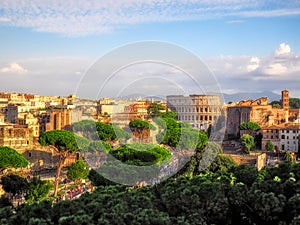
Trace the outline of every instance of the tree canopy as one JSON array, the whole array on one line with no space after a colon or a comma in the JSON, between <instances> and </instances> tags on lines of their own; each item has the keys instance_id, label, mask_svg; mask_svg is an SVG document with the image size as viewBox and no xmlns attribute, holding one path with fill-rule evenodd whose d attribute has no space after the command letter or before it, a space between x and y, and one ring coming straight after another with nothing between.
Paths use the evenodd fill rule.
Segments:
<instances>
[{"instance_id":1,"label":"tree canopy","mask_svg":"<svg viewBox=\"0 0 300 225\"><path fill-rule=\"evenodd\" d=\"M29 186L27 179L15 174L9 174L11 175L4 176L1 178L1 182L2 186L5 191L13 194L13 195L25 193L28 190Z\"/></svg>"},{"instance_id":2,"label":"tree canopy","mask_svg":"<svg viewBox=\"0 0 300 225\"><path fill-rule=\"evenodd\" d=\"M163 129L163 131L157 134L156 138L158 142L164 144L168 145L172 147L176 147L182 149L191 149L200 148L204 146L208 141L208 138L205 132L201 131L191 128L190 124L177 122L175 119L169 118L157 118L159 119L153 121L158 125L159 129Z\"/></svg>"},{"instance_id":3,"label":"tree canopy","mask_svg":"<svg viewBox=\"0 0 300 225\"><path fill-rule=\"evenodd\" d=\"M175 179L171 178L153 186L134 189L130 187L111 183L104 186L100 186L91 193L84 194L78 199L71 201L64 201L54 204L48 201L32 204L25 204L16 208L6 207L0 209L0 224L73 224L77 225L88 224L132 224L136 225L141 224L149 225L153 224L166 225L214 224L218 225L235 224L242 224L246 225L259 224L269 225L278 224L289 224L294 225L299 224L300 206L300 196L299 192L300 182L300 164L283 163L277 167L264 169L259 172L253 167L244 165L230 169L213 172L209 171L190 177L180 176Z\"/></svg>"},{"instance_id":4,"label":"tree canopy","mask_svg":"<svg viewBox=\"0 0 300 225\"><path fill-rule=\"evenodd\" d=\"M57 150L62 151L78 151L79 149L77 142L77 140L74 133L70 131L66 130L53 130L45 132L44 132L40 135L39 140L40 144L44 146L52 145L53 146L57 148Z\"/></svg>"},{"instance_id":5,"label":"tree canopy","mask_svg":"<svg viewBox=\"0 0 300 225\"><path fill-rule=\"evenodd\" d=\"M40 144L45 146L50 145L54 146L58 151L59 155L59 160L57 164L56 177L55 176L54 189L54 196L58 195L57 194L59 181L60 179L60 173L65 161L69 156L71 152L75 152L81 149L79 148L87 147L88 142L84 141L83 142L84 137L77 138L73 132L66 130L50 130L52 131L45 132L40 135L39 140Z\"/></svg>"},{"instance_id":6,"label":"tree canopy","mask_svg":"<svg viewBox=\"0 0 300 225\"><path fill-rule=\"evenodd\" d=\"M11 148L2 146L0 146L0 170L8 168L8 167L17 168L27 167L29 163L24 157L24 156L19 153L15 150Z\"/></svg>"},{"instance_id":7,"label":"tree canopy","mask_svg":"<svg viewBox=\"0 0 300 225\"><path fill-rule=\"evenodd\" d=\"M265 147L267 151L273 151L274 150L274 146L271 140L268 140L266 143Z\"/></svg>"},{"instance_id":8,"label":"tree canopy","mask_svg":"<svg viewBox=\"0 0 300 225\"><path fill-rule=\"evenodd\" d=\"M111 150L111 154L116 158L121 161L131 165L142 166L156 164L158 164L165 160L166 160L171 156L171 152L167 149L163 147L153 144L136 143L134 144L127 144L120 147L116 149Z\"/></svg>"},{"instance_id":9,"label":"tree canopy","mask_svg":"<svg viewBox=\"0 0 300 225\"><path fill-rule=\"evenodd\" d=\"M250 121L249 122L245 122L241 124L239 125L241 126L239 126L241 130L247 130L251 132L253 131L257 131L261 129L259 125L257 123Z\"/></svg>"},{"instance_id":10,"label":"tree canopy","mask_svg":"<svg viewBox=\"0 0 300 225\"><path fill-rule=\"evenodd\" d=\"M295 109L299 109L300 107L300 99L298 98L290 98L289 100L289 104L290 108Z\"/></svg>"},{"instance_id":11,"label":"tree canopy","mask_svg":"<svg viewBox=\"0 0 300 225\"><path fill-rule=\"evenodd\" d=\"M148 108L147 110L148 116L154 118L154 117L158 117L162 115L162 112L160 111L166 110L165 106L162 105L158 103L151 103Z\"/></svg>"},{"instance_id":12,"label":"tree canopy","mask_svg":"<svg viewBox=\"0 0 300 225\"><path fill-rule=\"evenodd\" d=\"M248 154L249 154L251 149L255 146L254 138L250 135L248 134L244 134L241 138L241 143L243 147L244 152Z\"/></svg>"},{"instance_id":13,"label":"tree canopy","mask_svg":"<svg viewBox=\"0 0 300 225\"><path fill-rule=\"evenodd\" d=\"M67 175L68 179L69 179L73 181L77 180L86 179L88 175L89 169L87 163L85 162L81 159L80 159L72 163L68 169Z\"/></svg>"}]
</instances>

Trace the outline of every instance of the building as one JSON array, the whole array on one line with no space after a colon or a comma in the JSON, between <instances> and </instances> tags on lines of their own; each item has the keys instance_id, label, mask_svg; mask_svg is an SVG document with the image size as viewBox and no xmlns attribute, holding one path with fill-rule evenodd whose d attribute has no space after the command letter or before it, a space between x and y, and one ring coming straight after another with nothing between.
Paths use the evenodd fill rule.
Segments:
<instances>
[{"instance_id":1,"label":"building","mask_svg":"<svg viewBox=\"0 0 300 225\"><path fill-rule=\"evenodd\" d=\"M232 105L227 107L227 112L226 137L239 137L240 135L239 124L250 121L255 122L262 127L269 127L274 125L278 125L288 123L300 123L300 109L289 109L289 92L283 89L281 102L282 102L281 108L276 108L269 104L267 97L263 97L256 100L244 100Z\"/></svg>"},{"instance_id":2,"label":"building","mask_svg":"<svg viewBox=\"0 0 300 225\"><path fill-rule=\"evenodd\" d=\"M262 127L261 131L262 133L262 150L266 150L266 144L268 141L272 142L274 146L274 150L290 151L294 152L298 152L298 137L300 133L300 126L299 124L295 124L285 123L287 124L283 124L275 126L276 125L266 127Z\"/></svg>"},{"instance_id":3,"label":"building","mask_svg":"<svg viewBox=\"0 0 300 225\"><path fill-rule=\"evenodd\" d=\"M78 109L50 109L45 113L41 114L39 118L40 129L40 133L47 131L54 130L70 129L73 123L81 121L82 115L82 111Z\"/></svg>"},{"instance_id":4,"label":"building","mask_svg":"<svg viewBox=\"0 0 300 225\"><path fill-rule=\"evenodd\" d=\"M6 146L17 149L25 147L32 146L34 143L33 133L31 129L24 127L17 126L6 124L0 123L0 146Z\"/></svg>"},{"instance_id":5,"label":"building","mask_svg":"<svg viewBox=\"0 0 300 225\"><path fill-rule=\"evenodd\" d=\"M177 119L181 122L186 122L191 124L195 128L202 129L206 130L209 125L213 125L217 120L221 114L222 108L222 103L219 95L198 95L194 94L194 95L185 96L181 95L171 95L167 96L167 107L173 111L177 112Z\"/></svg>"}]
</instances>

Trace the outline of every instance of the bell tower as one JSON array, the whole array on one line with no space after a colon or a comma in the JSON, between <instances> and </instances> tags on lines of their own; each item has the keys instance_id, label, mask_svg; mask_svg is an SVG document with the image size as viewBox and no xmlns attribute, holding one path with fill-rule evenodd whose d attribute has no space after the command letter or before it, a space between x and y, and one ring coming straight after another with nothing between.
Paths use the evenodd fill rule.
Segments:
<instances>
[{"instance_id":1,"label":"bell tower","mask_svg":"<svg viewBox=\"0 0 300 225\"><path fill-rule=\"evenodd\" d=\"M289 92L287 90L283 90L282 93L282 108L284 109L285 115L285 122L288 123L289 121Z\"/></svg>"},{"instance_id":2,"label":"bell tower","mask_svg":"<svg viewBox=\"0 0 300 225\"><path fill-rule=\"evenodd\" d=\"M283 90L282 93L282 108L286 110L289 110L289 91L285 90Z\"/></svg>"}]
</instances>

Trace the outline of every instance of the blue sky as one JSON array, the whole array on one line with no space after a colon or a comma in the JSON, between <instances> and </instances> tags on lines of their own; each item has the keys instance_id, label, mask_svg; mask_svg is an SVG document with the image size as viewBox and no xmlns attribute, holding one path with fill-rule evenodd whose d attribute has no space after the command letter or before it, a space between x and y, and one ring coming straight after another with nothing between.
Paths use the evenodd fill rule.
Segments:
<instances>
[{"instance_id":1,"label":"blue sky","mask_svg":"<svg viewBox=\"0 0 300 225\"><path fill-rule=\"evenodd\" d=\"M29 2L25 1L2 0L0 7L0 91L21 92L28 92L46 95L65 95L76 92L81 80L99 58L113 50L128 43L154 40L175 44L198 55L214 74L221 90L227 93L270 90L277 92L283 89L289 89L294 97L300 97L300 57L300 2L296 0L285 1L265 0L227 0L211 1L207 0L157 1L152 0L94 1L41 1L33 0ZM147 69L149 65L130 68L127 72L140 74L141 70ZM127 74L122 73L118 79L124 79L123 86L129 81L125 78ZM171 83L180 82L176 79L168 78ZM187 85L184 91L195 90ZM153 69L153 73L166 72ZM105 80L106 75L100 75L104 77L99 80ZM116 83L115 89L120 89ZM111 93L115 92L112 86ZM158 90L153 88L153 93Z\"/></svg>"}]
</instances>

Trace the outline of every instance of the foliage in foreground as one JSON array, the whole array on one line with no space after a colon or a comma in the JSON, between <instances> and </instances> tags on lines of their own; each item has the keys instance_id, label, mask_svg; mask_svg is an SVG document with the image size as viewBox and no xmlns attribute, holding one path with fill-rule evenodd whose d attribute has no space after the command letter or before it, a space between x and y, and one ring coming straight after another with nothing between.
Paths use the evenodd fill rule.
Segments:
<instances>
[{"instance_id":1,"label":"foliage in foreground","mask_svg":"<svg viewBox=\"0 0 300 225\"><path fill-rule=\"evenodd\" d=\"M24 158L24 156L19 153L15 150L11 148L3 146L0 146L0 170L5 169L11 167L15 168L19 168L28 166L29 162Z\"/></svg>"},{"instance_id":2,"label":"foliage in foreground","mask_svg":"<svg viewBox=\"0 0 300 225\"><path fill-rule=\"evenodd\" d=\"M63 201L52 206L51 202L43 202L18 206L15 210L8 206L0 209L0 224L7 224L83 224L148 224L176 224L180 225L205 224L262 224L266 225L281 224L299 224L300 204L300 164L283 163L277 168L266 169L258 172L254 167L244 165L218 171L214 173L210 172L202 173L191 178L181 176L176 179L172 178L154 186L137 189L121 185L100 186L92 193L86 193L80 199L71 201Z\"/></svg>"}]
</instances>

